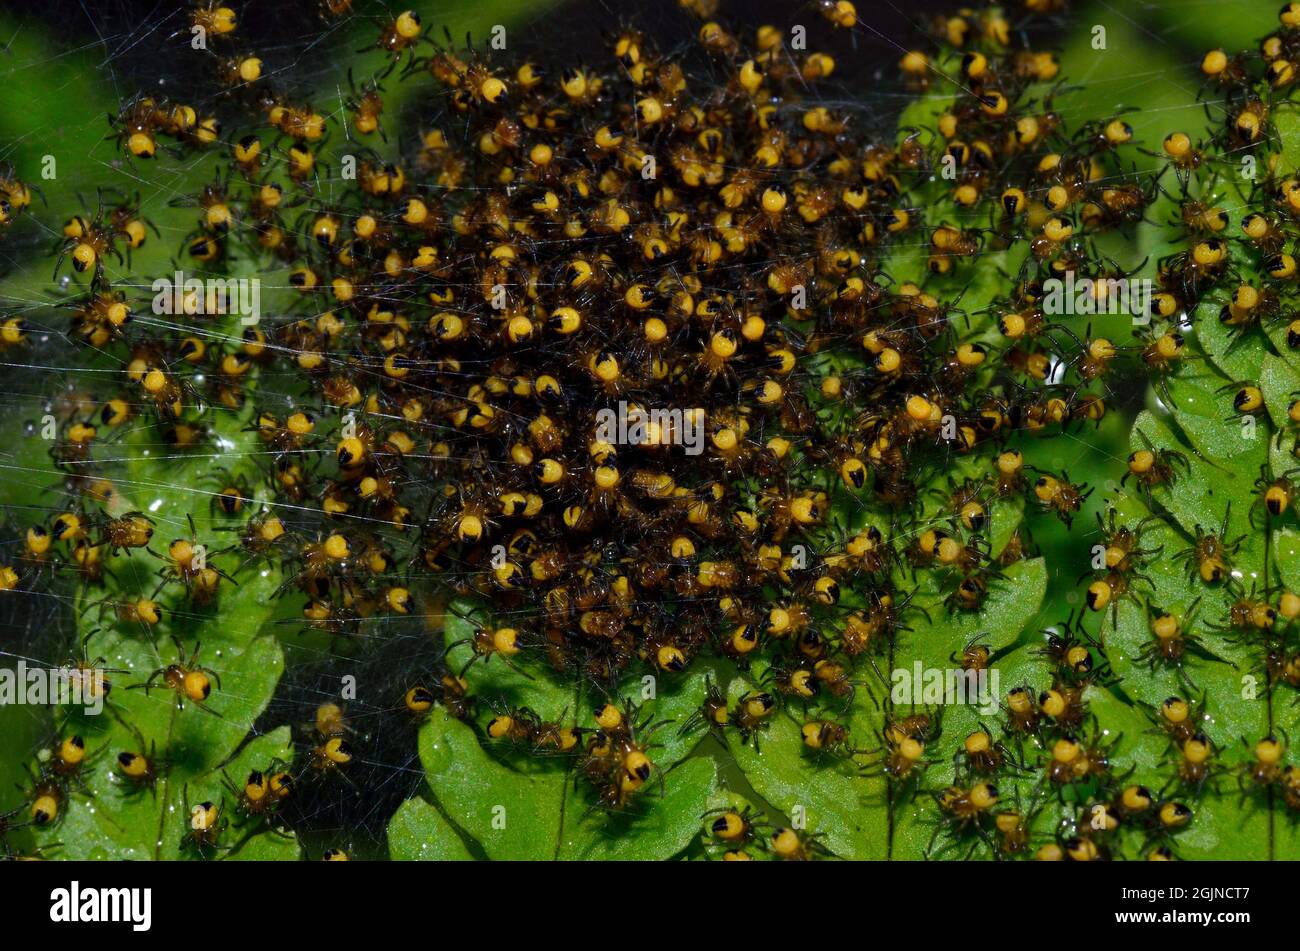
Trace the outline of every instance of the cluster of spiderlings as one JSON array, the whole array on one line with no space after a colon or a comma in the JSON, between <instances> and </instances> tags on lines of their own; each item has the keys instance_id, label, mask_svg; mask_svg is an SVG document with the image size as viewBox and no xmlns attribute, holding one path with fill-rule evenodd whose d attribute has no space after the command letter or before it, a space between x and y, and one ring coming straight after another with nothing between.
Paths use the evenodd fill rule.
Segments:
<instances>
[{"instance_id":1,"label":"cluster of spiderlings","mask_svg":"<svg viewBox=\"0 0 1300 951\"><path fill-rule=\"evenodd\" d=\"M1040 277L1083 262L1086 232L1136 221L1150 196L1108 158L1130 132L1120 119L1064 134L1059 117L1033 97L1057 72L1052 54L1016 48L1008 20L994 12L943 21L940 38L961 49L953 109L938 120L939 136L877 137L817 97L836 64L829 52L794 53L774 25L743 38L710 20L697 33L702 81L633 30L616 37L606 68L498 67L473 50L425 49L416 17L400 13L377 40L410 82L427 73L448 104L446 121L426 131L414 156L361 155L353 188L323 188L312 151L330 123L272 91L252 53L222 58L218 78L262 128L229 134L230 166L191 200L201 217L184 250L200 266L240 253L288 264L300 314L226 342L203 334L133 335L129 295L105 280L104 259L145 238L129 202L68 223L63 251L89 280L73 326L89 343L123 353L125 389L97 414L102 427L120 425L142 407L177 448L203 444L207 432L192 410L204 400L239 409L251 368L293 368L311 381L310 410L257 407L255 429L267 450L266 483L277 503L320 510L332 523L311 535L289 529L276 509L253 513L239 539L246 553L282 562L309 623L346 638L368 617L411 611L411 587L391 584L395 547L415 548L414 571L430 590L485 599L514 626L480 630L471 641L476 657L542 654L554 666L608 685L633 664L676 675L707 651L747 664L763 654L775 694L842 705L860 682L854 670L893 644L910 599L894 587L900 555L942 574L952 610L978 610L999 570L1024 551L1018 538L994 559L985 540L991 499L1023 495L1069 520L1087 494L1064 475L1027 478L1018 451L999 451L1006 432L1100 418L1104 404L1084 388L1104 375L1116 349L1046 322L1036 306ZM999 351L963 335L960 314L915 283L893 283L884 261L893 245L923 236L930 273L964 271L985 243L1028 242L1033 255L1000 328L1016 345ZM65 527L28 540L32 559L70 558L92 584L118 549L148 544L149 517L99 515L113 490L92 461L96 426L78 419L66 426L56 456L80 502ZM112 123L128 156L154 158L157 134L210 146L223 128L185 105L132 100ZM904 543L923 476L965 453L986 458L986 474L953 487L953 532L928 529ZM951 197L959 208L990 207L994 226L986 232L926 220L914 190L944 164L956 168ZM169 548L160 587L202 604L216 600L226 572L192 564L194 538ZM584 743L584 769L609 805L621 806L645 779L608 765L618 736ZM601 412L672 411L677 421L620 444L600 430ZM354 134L377 136L386 74L369 80L349 103ZM839 533L823 531L834 502L877 506L888 522ZM777 702L767 692L742 698L728 723L755 739ZM407 694L413 711L466 692L463 680L449 672ZM518 710L486 727L535 746L552 731ZM218 43L238 39L233 12L207 4L193 14ZM1054 333L1078 342L1071 381L1040 386L1061 343ZM908 83L923 88L944 71L912 52L900 64ZM251 490L232 482L215 497L226 515L242 516ZM851 3L821 5L834 30L859 28ZM909 769L903 735L886 735L888 773ZM279 178L268 169L267 130L289 143ZM676 438L695 428L703 441L692 454Z\"/></svg>"},{"instance_id":2,"label":"cluster of spiderlings","mask_svg":"<svg viewBox=\"0 0 1300 951\"><path fill-rule=\"evenodd\" d=\"M931 51L909 50L898 63L904 85L953 97L931 126L881 134L835 104L833 52L791 48L784 24L741 34L707 18L689 56L671 55L633 28L613 38L604 62L579 66L512 60L432 42L414 13L391 16L375 41L391 65L352 87L341 118L275 92L258 54L240 50L235 11L207 2L191 11L216 48L219 116L141 95L110 121L128 161L159 160L161 136L177 149L226 149L229 160L209 184L176 202L199 212L182 257L201 270L236 260L288 271L288 311L228 337L213 331L193 291L165 332L131 321L142 301L105 269L147 239L137 200L112 195L65 225L58 259L72 258L71 337L121 360L116 389L66 398L52 460L65 476L63 511L26 529L0 588L39 587L65 569L90 589L105 589L114 558L152 543L151 517L115 506L114 465L95 458L100 435L140 418L180 452L211 445L203 405L249 411L264 461L259 485L218 470L212 510L237 532L230 550L203 547L195 531L163 549L156 591L100 609L150 630L178 607L219 605L223 590L258 562L279 566L307 624L346 642L384 618L446 611L454 598L487 605L467 647L484 667L543 664L613 695L629 672L674 678L708 655L757 673L758 686L731 701L716 685L685 731L708 728L758 745L778 709L800 710L809 754L849 758L867 775L917 787L933 765L942 717L890 709L871 749L858 748L842 716L908 630L918 575L938 586L949 612L978 612L1006 568L1033 552L1023 528L993 546L993 506L1014 500L1069 525L1093 491L1064 472L1031 469L1015 442L1025 433L1049 436L1102 420L1114 374L1146 375L1160 392L1191 356L1183 332L1206 311L1239 337L1284 326L1295 291L1300 182L1275 174L1273 105L1296 80L1300 15L1292 4L1256 54L1208 53L1202 67L1225 118L1209 142L1170 133L1156 174L1125 167L1116 152L1135 138L1122 113L1071 127L1052 105L1058 62L994 7L934 20ZM1082 614L1048 639L1049 687L1011 690L1001 724L966 736L949 786L935 792L936 834L987 845L1000 856L1107 858L1116 828L1140 829L1145 853L1163 858L1192 813L1173 792L1195 796L1215 777L1216 751L1182 700L1169 700L1155 717L1177 755L1169 792L1124 783L1087 695L1110 678L1104 644L1084 631ZM635 705L599 707L588 726L548 721L529 708L474 703L465 669L445 661L409 688L400 706L420 717L438 703L521 755L570 755L600 806L618 811L656 785L651 723L637 722ZM1097 249L1105 233L1142 222L1171 170L1187 245L1156 263L1157 291L1132 343L1118 343L1058 317L1045 284L1073 273L1090 275L1097 313L1112 282L1133 277ZM1154 516L1128 524L1098 517L1103 561L1090 571L1085 604L1096 615L1143 596ZM1269 681L1300 686L1300 654L1286 640L1300 600L1274 589L1238 598L1222 628L1256 640ZM819 840L726 810L709 827L729 858L752 846L789 859L820 854ZM1029 773L1043 796L1077 804L1074 824L1035 849L1032 802L1008 807L998 780ZM1152 639L1140 660L1184 676L1195 605L1177 616L1148 603ZM50 754L31 788L31 822L55 817L85 751L70 738ZM387 140L385 86L410 82L439 104L411 149ZM220 677L178 642L179 660L143 682L201 708ZM1226 518L1184 553L1193 576L1209 587L1228 584L1237 547ZM355 742L336 707L306 743L305 770L346 774ZM1182 453L1154 447L1132 453L1123 480L1149 499L1186 471ZM979 314L962 310L961 289L990 251L1020 266ZM1269 738L1239 776L1300 805L1300 785ZM1257 157L1259 176L1238 237L1216 196L1242 156ZM331 131L358 139L352 175L328 177L317 155ZM826 50L862 27L852 3L821 0ZM251 777L231 802L247 815L269 815L269 776ZM1295 494L1286 474L1260 477L1268 516L1282 517ZM3 170L0 225L31 203L29 189ZM1258 382L1231 383L1237 414L1264 412ZM151 784L158 770L140 753L119 755L123 775ZM302 381L292 401L259 390L254 381L272 376ZM959 656L964 671L986 669L991 652L973 640ZM201 848L214 842L220 807L194 827ZM0 348L27 345L23 324L0 326ZM1022 14L1055 13L1062 4L1035 0Z\"/></svg>"}]
</instances>

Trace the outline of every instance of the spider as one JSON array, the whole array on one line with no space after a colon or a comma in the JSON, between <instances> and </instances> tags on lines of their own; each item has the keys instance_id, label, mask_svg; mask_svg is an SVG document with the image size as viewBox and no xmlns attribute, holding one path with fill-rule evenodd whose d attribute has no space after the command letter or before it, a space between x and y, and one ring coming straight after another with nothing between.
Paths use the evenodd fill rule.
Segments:
<instances>
[{"instance_id":1,"label":"spider","mask_svg":"<svg viewBox=\"0 0 1300 951\"><path fill-rule=\"evenodd\" d=\"M273 819L281 804L292 794L294 782L283 761L277 759L272 761L266 770L250 770L242 787L237 786L223 770L222 775L223 784L235 800L237 810L240 816L235 823L238 827L251 820L263 820L269 832L283 836L289 835L274 823Z\"/></svg>"},{"instance_id":2,"label":"spider","mask_svg":"<svg viewBox=\"0 0 1300 951\"><path fill-rule=\"evenodd\" d=\"M91 658L88 649L89 640L99 632L100 628L94 628L83 637L77 654L69 658L63 670L73 691L73 699L87 706L97 706L107 698L112 689L112 682L108 674L129 674L127 669L105 667L106 658L101 655Z\"/></svg>"},{"instance_id":3,"label":"spider","mask_svg":"<svg viewBox=\"0 0 1300 951\"><path fill-rule=\"evenodd\" d=\"M41 780L51 780L61 785L65 793L75 789L89 797L93 794L86 784L86 778L91 766L105 750L104 745L92 751L87 749L85 738L77 734L67 734L37 752Z\"/></svg>"},{"instance_id":4,"label":"spider","mask_svg":"<svg viewBox=\"0 0 1300 951\"><path fill-rule=\"evenodd\" d=\"M154 529L154 520L143 511L133 510L118 517L106 519L100 525L101 536L95 543L107 547L110 555L136 548L146 548L153 535Z\"/></svg>"},{"instance_id":5,"label":"spider","mask_svg":"<svg viewBox=\"0 0 1300 951\"><path fill-rule=\"evenodd\" d=\"M496 628L478 627L471 636L448 644L448 651L466 643L472 648L472 655L456 676L463 677L466 671L478 661L482 659L485 663L493 656L498 656L505 665L525 676L529 676L526 672L521 671L510 659L520 653L522 648L520 632L514 628L506 627Z\"/></svg>"},{"instance_id":6,"label":"spider","mask_svg":"<svg viewBox=\"0 0 1300 951\"><path fill-rule=\"evenodd\" d=\"M112 231L123 236L127 247L126 256L127 266L131 265L131 251L143 246L147 239L148 229L161 238L161 233L153 222L141 215L141 200L138 191L133 197L121 199L109 211L109 225Z\"/></svg>"},{"instance_id":7,"label":"spider","mask_svg":"<svg viewBox=\"0 0 1300 951\"><path fill-rule=\"evenodd\" d=\"M151 597L155 597L170 582L180 582L186 589L188 598L194 603L200 605L212 603L216 596L222 578L237 584L226 572L209 564L207 547L199 543L192 516L187 514L190 527L190 539L176 539L168 546L165 565L158 572L162 579Z\"/></svg>"},{"instance_id":8,"label":"spider","mask_svg":"<svg viewBox=\"0 0 1300 951\"><path fill-rule=\"evenodd\" d=\"M232 204L229 188L231 174L228 169L224 176L218 171L211 182L204 185L197 196L183 195L169 202L174 207L197 207L200 211L197 227L182 240L182 245L189 245L194 238L204 236L223 236L238 224Z\"/></svg>"},{"instance_id":9,"label":"spider","mask_svg":"<svg viewBox=\"0 0 1300 951\"><path fill-rule=\"evenodd\" d=\"M1146 609L1147 622L1153 638L1142 645L1136 658L1154 672L1158 667L1172 668L1179 679L1190 691L1193 687L1186 670L1187 655L1200 652L1199 639L1191 630L1201 600L1198 596L1180 616L1148 602Z\"/></svg>"},{"instance_id":10,"label":"spider","mask_svg":"<svg viewBox=\"0 0 1300 951\"><path fill-rule=\"evenodd\" d=\"M136 97L122 106L116 117L109 115L109 123L114 131L106 138L115 139L128 155L134 158L151 159L155 157L158 147L156 134L161 128L161 114L156 101L148 97Z\"/></svg>"},{"instance_id":11,"label":"spider","mask_svg":"<svg viewBox=\"0 0 1300 951\"><path fill-rule=\"evenodd\" d=\"M27 807L29 811L29 819L21 825L53 826L61 820L65 813L64 806L67 800L66 785L50 774L43 771L38 777L27 767L31 785L27 792ZM6 823L13 813L5 817ZM15 828L14 824L9 824L7 828Z\"/></svg>"},{"instance_id":12,"label":"spider","mask_svg":"<svg viewBox=\"0 0 1300 951\"><path fill-rule=\"evenodd\" d=\"M218 511L227 516L235 516L242 513L246 504L252 499L252 491L248 479L243 475L233 475L227 468L215 469L214 473L221 488L210 499L210 509L214 514Z\"/></svg>"},{"instance_id":13,"label":"spider","mask_svg":"<svg viewBox=\"0 0 1300 951\"><path fill-rule=\"evenodd\" d=\"M933 794L940 811L941 820L935 828L924 854L928 859L940 834L946 831L954 840L958 840L971 830L996 854L996 848L985 826L985 820L992 815L992 810L999 800L999 788L990 782L980 781L967 788L955 785Z\"/></svg>"},{"instance_id":14,"label":"spider","mask_svg":"<svg viewBox=\"0 0 1300 951\"><path fill-rule=\"evenodd\" d=\"M205 711L220 718L219 714L207 704L214 682L219 690L221 685L220 676L211 668L197 664L202 645L196 643L194 650L187 655L183 645L174 634L172 638L177 650L177 662L155 669L144 684L130 684L127 689L144 689L147 695L159 679L175 693L177 708L182 709L186 700Z\"/></svg>"},{"instance_id":15,"label":"spider","mask_svg":"<svg viewBox=\"0 0 1300 951\"><path fill-rule=\"evenodd\" d=\"M413 48L420 39L422 24L419 16L414 10L406 10L386 22L379 37L374 44L356 52L366 52L375 48L393 55L393 61L382 75L386 75L400 62L407 51L411 50L411 62L415 62Z\"/></svg>"},{"instance_id":16,"label":"spider","mask_svg":"<svg viewBox=\"0 0 1300 951\"><path fill-rule=\"evenodd\" d=\"M348 83L350 94L345 101L346 108L350 110L353 130L359 135L370 135L377 132L382 140L388 142L381 118L384 108L382 94L384 90L376 78L372 78L358 87L354 79L351 69L348 71Z\"/></svg>"},{"instance_id":17,"label":"spider","mask_svg":"<svg viewBox=\"0 0 1300 951\"><path fill-rule=\"evenodd\" d=\"M1186 563L1190 577L1199 577L1204 584L1211 585L1221 583L1230 575L1232 558L1245 539L1245 535L1229 540L1227 536L1231 509L1230 503L1226 508L1224 518L1218 533L1206 533L1199 524L1195 526L1195 542L1177 556Z\"/></svg>"},{"instance_id":18,"label":"spider","mask_svg":"<svg viewBox=\"0 0 1300 951\"><path fill-rule=\"evenodd\" d=\"M1016 759L1012 751L1003 740L994 738L992 731L981 722L977 728L966 736L961 747L953 755L954 777L960 782L962 777L992 777L1005 768L1014 771L1028 772L1028 767Z\"/></svg>"},{"instance_id":19,"label":"spider","mask_svg":"<svg viewBox=\"0 0 1300 951\"><path fill-rule=\"evenodd\" d=\"M1216 237L1210 237L1199 242L1190 249L1165 256L1157 262L1160 286L1164 290L1176 292L1182 300L1197 300L1223 276L1230 264L1230 252L1226 241Z\"/></svg>"},{"instance_id":20,"label":"spider","mask_svg":"<svg viewBox=\"0 0 1300 951\"><path fill-rule=\"evenodd\" d=\"M193 6L187 17L188 23L172 34L169 40L181 35L202 33L217 38L226 39L236 31L238 24L238 17L236 11L217 0L202 0Z\"/></svg>"},{"instance_id":21,"label":"spider","mask_svg":"<svg viewBox=\"0 0 1300 951\"><path fill-rule=\"evenodd\" d=\"M1300 468L1290 468L1273 479L1270 464L1265 463L1260 466L1260 476L1254 483L1256 498L1252 510L1252 516L1257 505L1265 510L1267 517L1274 519L1281 518L1292 506L1296 490L1294 483L1295 476L1300 473Z\"/></svg>"},{"instance_id":22,"label":"spider","mask_svg":"<svg viewBox=\"0 0 1300 951\"><path fill-rule=\"evenodd\" d=\"M160 758L157 753L156 741L150 741L146 748L144 737L135 726L127 725L136 739L136 750L123 749L116 756L116 777L121 780L125 788L123 795L127 797L135 797L147 789L156 800L156 782L170 770L171 762L165 756Z\"/></svg>"},{"instance_id":23,"label":"spider","mask_svg":"<svg viewBox=\"0 0 1300 951\"><path fill-rule=\"evenodd\" d=\"M38 187L20 180L13 167L6 163L0 163L0 227L6 226L12 222L14 218L31 204L33 191L45 201L45 197Z\"/></svg>"},{"instance_id":24,"label":"spider","mask_svg":"<svg viewBox=\"0 0 1300 951\"><path fill-rule=\"evenodd\" d=\"M1130 454L1127 460L1127 471L1121 479L1121 485L1125 485L1132 477L1139 492L1148 498L1153 487L1160 486L1172 486L1178 475L1178 470L1189 471L1190 467L1186 456L1182 453L1174 450L1153 448L1144 433L1138 432L1148 448L1136 450Z\"/></svg>"},{"instance_id":25,"label":"spider","mask_svg":"<svg viewBox=\"0 0 1300 951\"><path fill-rule=\"evenodd\" d=\"M217 845L222 831L229 825L229 819L222 808L222 804L206 801L191 806L188 799L188 787L183 790L183 806L188 825L188 832L182 844L182 849L192 850L201 858L210 858L215 852L227 847Z\"/></svg>"},{"instance_id":26,"label":"spider","mask_svg":"<svg viewBox=\"0 0 1300 951\"><path fill-rule=\"evenodd\" d=\"M73 268L78 274L90 271L92 275L91 285L97 288L104 284L104 261L109 254L113 256L121 263L125 262L117 246L117 239L131 237L110 219L105 219L105 210L101 194L96 214L90 222L80 215L74 216L63 227L63 239L53 276L56 281L65 259L71 254Z\"/></svg>"},{"instance_id":27,"label":"spider","mask_svg":"<svg viewBox=\"0 0 1300 951\"><path fill-rule=\"evenodd\" d=\"M308 757L310 769L323 779L336 775L359 793L357 785L345 772L346 768L352 761L356 753L345 737L336 734L325 739L311 748Z\"/></svg>"}]
</instances>

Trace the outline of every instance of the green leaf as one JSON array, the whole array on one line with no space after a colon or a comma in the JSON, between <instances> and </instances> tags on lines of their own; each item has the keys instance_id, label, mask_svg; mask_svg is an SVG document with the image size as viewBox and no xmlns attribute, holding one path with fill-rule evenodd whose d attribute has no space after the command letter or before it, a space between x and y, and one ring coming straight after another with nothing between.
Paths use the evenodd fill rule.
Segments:
<instances>
[{"instance_id":1,"label":"green leaf","mask_svg":"<svg viewBox=\"0 0 1300 951\"><path fill-rule=\"evenodd\" d=\"M218 801L224 794L228 810L233 804L225 779L238 790L248 774L254 770L268 774L276 769L288 767L293 755L290 727L284 726L248 742L232 760L201 778L188 792L191 804L197 801ZM301 848L294 834L278 827L274 820L265 821L228 813L233 825L228 838L230 849L219 856L225 860L295 860L301 857ZM185 816L181 816L183 829Z\"/></svg>"},{"instance_id":2,"label":"green leaf","mask_svg":"<svg viewBox=\"0 0 1300 951\"><path fill-rule=\"evenodd\" d=\"M1281 142L1281 161L1278 173L1284 175L1294 174L1300 167L1300 113L1293 109L1280 110L1273 118L1274 126Z\"/></svg>"},{"instance_id":3,"label":"green leaf","mask_svg":"<svg viewBox=\"0 0 1300 951\"><path fill-rule=\"evenodd\" d=\"M63 822L38 833L38 843L62 842L61 857L180 857L187 832L183 804L222 799L218 773L240 749L274 693L285 662L271 623L281 573L265 565L251 565L242 572L236 555L222 551L235 536L217 529L239 523L213 513L208 503L216 490L202 488L205 460L170 454L153 427L140 426L127 433L119 448L127 458L108 513L146 512L156 525L152 544L165 552L172 539L193 537L206 546L209 564L236 574L221 581L215 604L196 605L178 580L163 584L162 561L148 550L132 549L109 561L106 592L100 606L83 601L78 609L88 661L103 656L106 667L118 670L107 703L110 715L68 708L60 737L80 733L96 756L87 769L86 794L73 793ZM251 401L242 413L215 414L210 423L215 444L226 447L232 472L251 473L256 436L243 430L252 413ZM142 689L154 673L182 660L213 670L212 690L204 709L179 697L158 677L149 689ZM146 754L151 749L169 765L151 793L130 792L116 772L116 756L124 751ZM153 628L115 620L115 605L129 598L155 595L164 608L164 621ZM262 845L259 839L238 849L253 855L277 852L276 844ZM275 734L280 759L292 760L286 729ZM248 747L254 753L270 749L270 740L256 738ZM225 796L227 815L234 807L233 797ZM114 807L97 808L100 798Z\"/></svg>"},{"instance_id":4,"label":"green leaf","mask_svg":"<svg viewBox=\"0 0 1300 951\"><path fill-rule=\"evenodd\" d=\"M1219 313L1228 300L1227 291L1205 298L1195 310L1195 326L1196 338L1212 362L1230 381L1242 381L1254 379L1262 362L1271 356L1270 347L1267 340L1256 334L1241 335L1219 320Z\"/></svg>"},{"instance_id":5,"label":"green leaf","mask_svg":"<svg viewBox=\"0 0 1300 951\"><path fill-rule=\"evenodd\" d=\"M455 822L480 844L490 858L549 860L559 856L567 789L572 780L564 764L555 759L524 759L517 768L495 759L485 751L472 727L455 719L439 708L434 710L419 732L419 755L433 793Z\"/></svg>"},{"instance_id":6,"label":"green leaf","mask_svg":"<svg viewBox=\"0 0 1300 951\"><path fill-rule=\"evenodd\" d=\"M469 861L474 859L460 835L433 805L416 797L403 803L390 822L388 830L389 854L394 860L409 861Z\"/></svg>"},{"instance_id":7,"label":"green leaf","mask_svg":"<svg viewBox=\"0 0 1300 951\"><path fill-rule=\"evenodd\" d=\"M1215 783L1216 795L1208 787L1198 796L1194 792L1170 787L1170 766L1177 754L1139 705L1125 703L1108 691L1093 690L1089 704L1112 738L1119 738L1113 754L1114 768L1129 783L1140 783L1160 796L1185 804L1193 811L1192 821L1167 839L1175 855L1183 859L1256 860L1270 857L1270 817L1259 801L1247 799L1239 805L1233 777L1221 776ZM1237 724L1221 722L1212 715L1204 719L1201 727L1222 752L1232 744ZM1121 830L1127 854L1142 855L1151 847L1152 837L1131 826ZM1242 705L1266 717L1267 704L1263 702ZM1149 716L1155 716L1155 709L1148 709ZM1226 705L1219 708L1226 712L1231 708Z\"/></svg>"},{"instance_id":8,"label":"green leaf","mask_svg":"<svg viewBox=\"0 0 1300 951\"><path fill-rule=\"evenodd\" d=\"M996 654L990 668L985 696L968 697L968 702L942 706L942 736L929 746L930 767L925 771L924 787L929 793L941 790L951 783L962 784L965 780L955 772L954 758L969 734L980 729L999 736L1000 702L1012 688L1028 687L1033 695L1052 684L1050 674L1039 653L1043 640L1026 631L1022 637L1033 640L1004 653ZM992 858L977 836L968 834L956 839L940 831L940 815L931 795L916 796L895 811L891 858L903 860L974 858ZM1045 795L1041 789L1041 770L1007 771L996 780L1003 805L1031 815L1031 829L1040 837L1048 837L1059 814L1049 806L1034 810L1035 803L1042 805ZM1031 742L1019 750L1014 740L1004 737L1008 750L1033 762L1033 757L1043 751ZM984 707L979 701L990 699L999 709Z\"/></svg>"},{"instance_id":9,"label":"green leaf","mask_svg":"<svg viewBox=\"0 0 1300 951\"><path fill-rule=\"evenodd\" d=\"M114 687L108 701L115 715L91 716L78 709L70 711L64 734L81 733L90 749L100 753L90 770L87 799L73 793L65 825L82 822L75 837L57 825L39 835L38 841L64 843L62 857L176 858L184 834L181 804L186 798L191 805L204 801L197 790L212 789L211 777L240 747L255 720L269 702L284 664L278 643L268 632L258 633L257 620L275 586L274 579L263 579L260 584L247 583L239 597L229 593L225 610L244 618L244 622L188 621L186 633L202 643L200 662L221 676L207 703L212 713L188 703L180 710L170 689L156 686L148 693L125 688L143 683L151 672L177 660L175 648L165 641L155 644L136 635L107 630L90 638L87 648L92 657L103 655L108 666L130 671L130 676L113 675ZM118 752L145 752L133 729L172 766L157 783L157 795L129 793L114 768ZM282 758L293 756L286 743ZM106 807L95 808L101 798Z\"/></svg>"},{"instance_id":10,"label":"green leaf","mask_svg":"<svg viewBox=\"0 0 1300 951\"><path fill-rule=\"evenodd\" d=\"M931 607L933 623L920 623L904 638L908 652L925 663L937 666L948 664L951 656L979 633L982 641L996 651L1015 643L1024 629L1038 614L1047 590L1047 571L1044 559L1034 558L1017 562L1005 569L1003 578L992 582L987 598L978 612L959 612L947 617L945 607L935 602Z\"/></svg>"},{"instance_id":11,"label":"green leaf","mask_svg":"<svg viewBox=\"0 0 1300 951\"><path fill-rule=\"evenodd\" d=\"M992 729L1002 716L997 706L1007 690L1026 675L1027 662L1033 658L1027 651L1009 651L1028 633L1027 628L1039 614L1047 589L1047 571L1043 558L1018 562L1007 569L1005 578L994 583L980 612L964 612L949 616L944 606L931 599L932 622L920 621L901 643L893 676L909 686L908 695L917 708L929 708L929 699L915 694L925 682L917 683L916 670L924 676L947 676L946 671L957 668L962 649L973 640L988 647L995 656L987 681L965 688L976 691L955 698L944 696L942 735L927 747L927 758L933 762L924 779L927 791L943 787L939 777L955 782L951 765L966 736L977 729ZM891 858L908 860L926 858L938 821L935 805L928 795L909 795L893 809ZM912 712L912 706L898 707L900 697L894 696L895 706L904 714ZM1008 797L1015 787L1003 781Z\"/></svg>"},{"instance_id":12,"label":"green leaf","mask_svg":"<svg viewBox=\"0 0 1300 951\"><path fill-rule=\"evenodd\" d=\"M824 836L824 844L838 857L850 859L882 859L888 856L890 811L885 780L864 778L856 763L845 757L810 755L802 742L799 720L787 709L774 714L768 727L758 732L757 743L745 743L733 730L726 733L728 747L750 783L764 799L789 817L802 811L809 833ZM863 709L864 699L855 700L854 741L863 743L884 723L880 715L873 717ZM738 677L731 682L728 693L732 703L755 688L746 678Z\"/></svg>"},{"instance_id":13,"label":"green leaf","mask_svg":"<svg viewBox=\"0 0 1300 951\"><path fill-rule=\"evenodd\" d=\"M1204 377L1171 380L1174 415L1168 420L1143 412L1135 424L1132 449L1150 448L1180 453L1172 483L1155 487L1146 501L1131 491L1121 496L1117 507L1128 524L1143 518L1142 547L1158 551L1144 565L1141 598L1120 603L1101 631L1108 657L1124 697L1108 695L1101 722L1127 735L1116 762L1134 769L1133 779L1187 803L1195 816L1189 827L1177 833L1172 848L1182 858L1259 859L1277 855L1280 802L1256 792L1234 795L1238 765L1250 757L1244 749L1289 720L1264 674L1261 640L1233 629L1228 612L1240 598L1264 596L1276 581L1275 570L1289 586L1296 558L1293 528L1274 526L1257 503L1256 482L1273 449L1273 424L1286 420L1287 395L1294 390L1294 373L1284 359L1257 349L1245 380L1258 382L1269 412L1245 422ZM1201 728L1214 744L1214 775L1205 790L1183 788L1174 780L1180 753L1157 726L1159 705L1169 695L1204 701ZM1219 533L1230 504L1226 537L1243 539L1231 558L1233 586L1205 584L1196 573L1192 547L1201 533ZM1159 659L1150 622L1157 609L1178 617L1189 646L1180 669ZM1165 523L1148 517L1150 511L1171 516ZM1127 832L1125 838L1133 848L1146 847Z\"/></svg>"},{"instance_id":14,"label":"green leaf","mask_svg":"<svg viewBox=\"0 0 1300 951\"><path fill-rule=\"evenodd\" d=\"M594 797L574 792L575 778L566 757L522 757L510 762L499 760L483 747L474 729L436 708L419 732L420 757L432 791L452 819L473 838L490 858L549 860L586 858L667 859L686 848L699 829L699 818L707 809L716 784L716 771L711 759L692 759L662 773L662 783L652 780L623 813L607 813L595 808Z\"/></svg>"},{"instance_id":15,"label":"green leaf","mask_svg":"<svg viewBox=\"0 0 1300 951\"><path fill-rule=\"evenodd\" d=\"M608 816L592 813L566 817L563 842L557 857L566 860L650 861L671 858L685 849L698 834L702 817L710 808L717 781L716 765L710 758L691 758L665 773L662 798L653 799L646 814L633 816Z\"/></svg>"}]
</instances>

